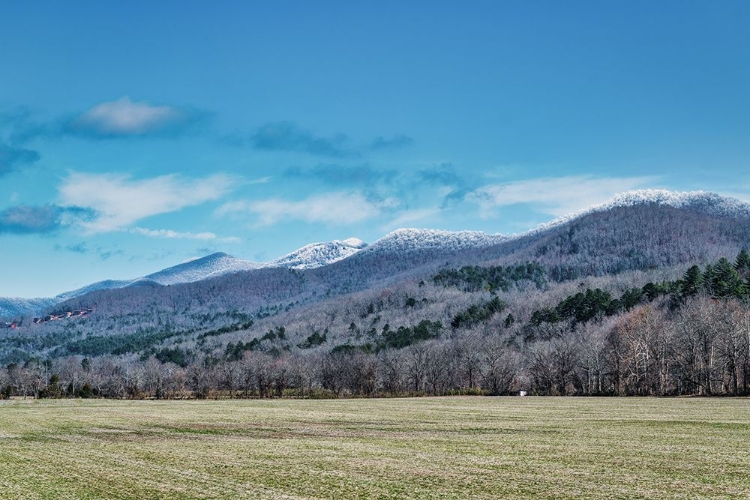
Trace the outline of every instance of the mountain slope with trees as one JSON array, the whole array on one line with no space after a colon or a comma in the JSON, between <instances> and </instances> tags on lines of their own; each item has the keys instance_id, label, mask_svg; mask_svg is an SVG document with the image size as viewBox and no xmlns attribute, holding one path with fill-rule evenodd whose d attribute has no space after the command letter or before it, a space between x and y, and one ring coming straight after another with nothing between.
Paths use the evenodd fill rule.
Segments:
<instances>
[{"instance_id":1,"label":"mountain slope with trees","mask_svg":"<svg viewBox=\"0 0 750 500\"><path fill-rule=\"evenodd\" d=\"M94 309L90 316L36 325L21 317L17 328L0 332L0 357L7 368L0 371L0 383L15 393L124 396L314 396L475 393L504 394L523 389L537 394L650 395L747 393L750 382L750 255L750 218L742 203L696 194L653 201L652 196L628 196L628 203L606 206L517 237L407 230L398 231L340 261L314 269L256 269L179 285L99 290L54 306L60 310Z\"/></svg>"}]
</instances>

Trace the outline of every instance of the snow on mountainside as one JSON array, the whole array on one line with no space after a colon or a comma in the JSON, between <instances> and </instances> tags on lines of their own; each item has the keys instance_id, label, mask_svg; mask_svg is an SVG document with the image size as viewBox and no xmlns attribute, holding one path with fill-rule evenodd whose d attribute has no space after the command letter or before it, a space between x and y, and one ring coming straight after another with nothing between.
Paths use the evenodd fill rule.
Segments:
<instances>
[{"instance_id":1,"label":"snow on mountainside","mask_svg":"<svg viewBox=\"0 0 750 500\"><path fill-rule=\"evenodd\" d=\"M51 298L34 298L30 299L24 298L0 298L0 318L14 318L22 316L38 314L37 312L54 305L58 300Z\"/></svg>"},{"instance_id":2,"label":"snow on mountainside","mask_svg":"<svg viewBox=\"0 0 750 500\"><path fill-rule=\"evenodd\" d=\"M713 215L732 217L750 217L750 203L744 202L738 199L702 191L686 192L674 192L666 190L637 190L623 193L616 196L607 203L593 207L589 211L600 211L618 207L622 207L646 204L656 204L699 211Z\"/></svg>"},{"instance_id":3,"label":"snow on mountainside","mask_svg":"<svg viewBox=\"0 0 750 500\"><path fill-rule=\"evenodd\" d=\"M448 231L421 229L398 229L369 245L355 238L345 240L311 244L267 263L257 263L238 259L223 253L217 253L197 259L133 280L117 281L111 280L99 282L50 298L29 299L9 298L0 298L0 317L6 318L39 313L57 303L98 290L120 288L127 286L155 286L194 282L237 272L266 268L314 269L358 255L386 259L409 255L428 260L430 254L448 254L487 248L514 240L518 241L524 237L540 234L591 214L606 212L620 208L648 205L660 205L718 216L731 218L750 219L750 204L737 199L706 192L674 192L663 190L640 190L626 192L616 196L607 202L570 215L559 218L526 232L510 236L473 231ZM350 262L352 266L366 265L365 261Z\"/></svg>"},{"instance_id":4,"label":"snow on mountainside","mask_svg":"<svg viewBox=\"0 0 750 500\"><path fill-rule=\"evenodd\" d=\"M388 252L399 253L421 251L427 250L449 252L464 250L470 248L480 248L501 243L507 240L508 236L500 234L489 234L477 231L451 231L420 229L398 229L388 234L367 247L363 252Z\"/></svg>"},{"instance_id":5,"label":"snow on mountainside","mask_svg":"<svg viewBox=\"0 0 750 500\"><path fill-rule=\"evenodd\" d=\"M57 301L61 301L80 296L99 290L119 288L126 286L131 283L131 280L105 280L88 285L87 285L78 289L62 293L56 296Z\"/></svg>"},{"instance_id":6,"label":"snow on mountainside","mask_svg":"<svg viewBox=\"0 0 750 500\"><path fill-rule=\"evenodd\" d=\"M578 212L561 217L540 225L527 232L512 236L516 238L545 231L562 225L590 214L608 211L612 209L642 205L660 205L700 212L716 216L739 218L750 218L750 204L735 198L723 196L713 193L701 191L685 192L678 192L666 190L649 189L645 190L632 190L617 195L605 203L593 206Z\"/></svg>"},{"instance_id":7,"label":"snow on mountainside","mask_svg":"<svg viewBox=\"0 0 750 500\"><path fill-rule=\"evenodd\" d=\"M174 266L132 281L129 286L136 284L141 281L150 281L162 285L169 285L193 282L217 276L261 268L262 264L235 258L225 253L219 252Z\"/></svg>"},{"instance_id":8,"label":"snow on mountainside","mask_svg":"<svg viewBox=\"0 0 750 500\"><path fill-rule=\"evenodd\" d=\"M308 245L276 260L266 263L258 263L235 258L225 253L216 253L196 259L132 280L107 280L94 283L72 291L65 292L53 298L26 299L18 298L0 298L0 318L5 318L39 314L44 310L66 300L81 296L94 291L139 286L162 286L193 282L234 273L259 269L279 267L298 269L310 269L323 266L343 259L361 250L368 245L355 237L346 240Z\"/></svg>"},{"instance_id":9,"label":"snow on mountainside","mask_svg":"<svg viewBox=\"0 0 750 500\"><path fill-rule=\"evenodd\" d=\"M33 316L38 315L43 311L59 303L72 298L81 296L94 291L119 288L129 285L132 281L130 280L105 280L82 287L78 289L62 293L52 298L0 298L0 318L15 318L23 316Z\"/></svg>"},{"instance_id":10,"label":"snow on mountainside","mask_svg":"<svg viewBox=\"0 0 750 500\"><path fill-rule=\"evenodd\" d=\"M267 263L262 267L281 267L293 269L311 269L324 266L344 259L358 252L368 245L362 241L356 238L350 238L342 241L336 240L326 243L315 243L307 245L293 252Z\"/></svg>"}]
</instances>

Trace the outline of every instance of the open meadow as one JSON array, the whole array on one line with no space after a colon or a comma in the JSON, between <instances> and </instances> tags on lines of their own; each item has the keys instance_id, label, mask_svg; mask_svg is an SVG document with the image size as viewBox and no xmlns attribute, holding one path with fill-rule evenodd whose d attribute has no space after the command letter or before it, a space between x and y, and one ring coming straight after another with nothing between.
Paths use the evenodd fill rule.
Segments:
<instances>
[{"instance_id":1,"label":"open meadow","mask_svg":"<svg viewBox=\"0 0 750 500\"><path fill-rule=\"evenodd\" d=\"M0 490L3 499L70 498L626 498L750 498L750 401L746 399L541 398L445 397L441 398L329 400L122 401L102 400L17 400L0 402Z\"/></svg>"}]
</instances>

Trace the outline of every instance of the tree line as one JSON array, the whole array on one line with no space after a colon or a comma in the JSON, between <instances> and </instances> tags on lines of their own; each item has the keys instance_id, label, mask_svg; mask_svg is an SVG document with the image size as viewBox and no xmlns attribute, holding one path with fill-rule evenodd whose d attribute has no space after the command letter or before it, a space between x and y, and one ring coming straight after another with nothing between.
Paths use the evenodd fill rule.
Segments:
<instances>
[{"instance_id":1,"label":"tree line","mask_svg":"<svg viewBox=\"0 0 750 500\"><path fill-rule=\"evenodd\" d=\"M700 294L689 299L678 311L671 311L666 304L646 303L620 315L581 325L575 329L563 328L546 340L526 343L509 328L487 334L472 332L461 335L442 335L438 338L423 324L425 340L403 347L369 350L354 346L326 351L243 350L239 356L230 348L224 356L195 357L184 364L170 359L105 356L93 358L74 356L43 361L34 359L0 369L0 386L4 395L47 397L173 398L178 397L315 397L474 394L512 394L520 390L542 395L738 395L750 393L750 314L746 304L735 299L719 300Z\"/></svg>"},{"instance_id":2,"label":"tree line","mask_svg":"<svg viewBox=\"0 0 750 500\"><path fill-rule=\"evenodd\" d=\"M604 286L581 289L551 304L537 287L500 298L495 290L488 290L477 278L508 273L470 269L441 275L466 277L482 289L473 293L448 294L442 317L423 320L435 310L433 295L442 293L439 287L464 287L460 279L441 284L418 301L416 293L427 288L423 282L402 294L379 293L377 302L369 299L344 307L337 301L319 314L349 325L345 333L311 323L307 335L278 325L261 334L248 330L255 324L246 315L236 318L244 322L195 332L193 344L168 344L180 335L170 328L161 341L167 344L137 352L116 352L95 356L73 353L48 359L38 356L0 368L0 390L4 396L65 397L161 398L182 397L358 397L460 394L513 394L521 390L540 395L741 395L750 393L750 256L744 249L733 262L724 258L702 268L694 265L675 279L651 282L639 287L626 287L618 294ZM397 327L378 321L389 310L394 317L418 319ZM540 273L527 265L505 268L525 280Z\"/></svg>"}]
</instances>

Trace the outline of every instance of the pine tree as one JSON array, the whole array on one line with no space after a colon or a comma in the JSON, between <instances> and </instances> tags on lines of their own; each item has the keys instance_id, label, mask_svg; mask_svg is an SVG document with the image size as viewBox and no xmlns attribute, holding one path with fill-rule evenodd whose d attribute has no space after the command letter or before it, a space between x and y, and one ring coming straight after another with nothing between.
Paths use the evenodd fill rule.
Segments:
<instances>
[{"instance_id":1,"label":"pine tree","mask_svg":"<svg viewBox=\"0 0 750 500\"><path fill-rule=\"evenodd\" d=\"M750 252L743 248L737 256L735 264L735 268L742 278L746 281L750 276Z\"/></svg>"},{"instance_id":2,"label":"pine tree","mask_svg":"<svg viewBox=\"0 0 750 500\"><path fill-rule=\"evenodd\" d=\"M742 279L733 265L725 258L721 258L717 263L713 271L712 284L713 294L717 297L723 298L734 297L741 297L744 286Z\"/></svg>"},{"instance_id":3,"label":"pine tree","mask_svg":"<svg viewBox=\"0 0 750 500\"><path fill-rule=\"evenodd\" d=\"M709 295L714 295L713 286L715 272L714 274L714 268L711 264L707 264L703 273L703 278L702 283L704 288Z\"/></svg>"},{"instance_id":4,"label":"pine tree","mask_svg":"<svg viewBox=\"0 0 750 500\"><path fill-rule=\"evenodd\" d=\"M700 290L703 283L703 276L698 265L692 265L686 272L682 280L680 292L682 298L690 297L697 294Z\"/></svg>"}]
</instances>

